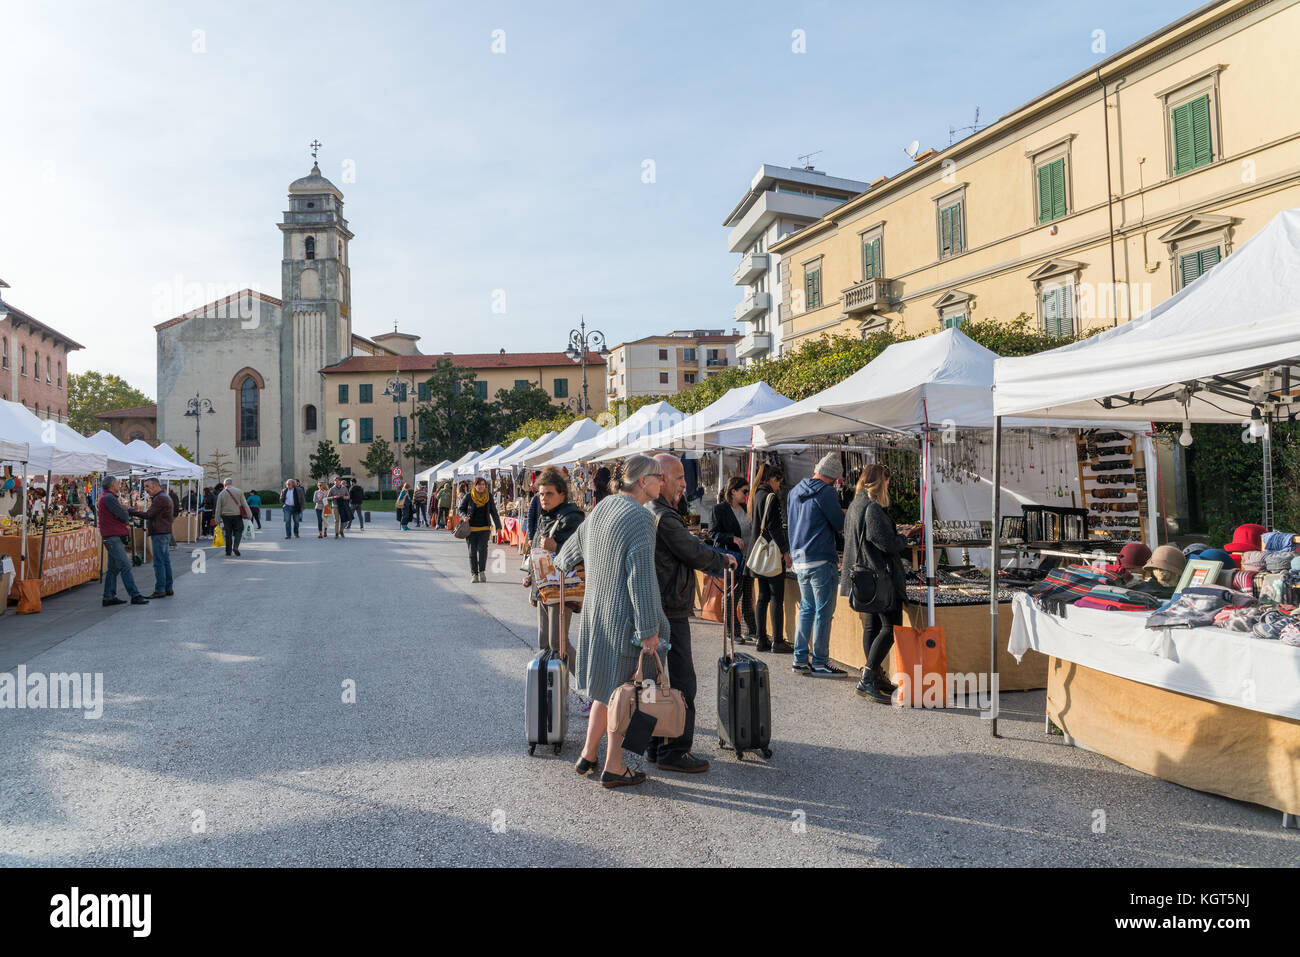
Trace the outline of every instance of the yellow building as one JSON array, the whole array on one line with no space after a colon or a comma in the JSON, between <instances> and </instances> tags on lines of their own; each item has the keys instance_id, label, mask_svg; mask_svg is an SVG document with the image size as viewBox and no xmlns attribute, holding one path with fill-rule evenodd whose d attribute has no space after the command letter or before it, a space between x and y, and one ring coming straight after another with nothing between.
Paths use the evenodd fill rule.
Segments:
<instances>
[{"instance_id":1,"label":"yellow building","mask_svg":"<svg viewBox=\"0 0 1300 957\"><path fill-rule=\"evenodd\" d=\"M864 334L881 327L916 335L974 318L1008 320L1027 312L1041 328L1064 333L1110 326L1140 314L1180 289L1225 256L1283 209L1300 206L1300 124L1294 102L1294 59L1300 23L1298 0L1228 0L1208 5L1098 63L941 152L925 150L900 175L875 181L868 190L771 248L789 267L781 313L786 344L828 333Z\"/></svg>"},{"instance_id":2,"label":"yellow building","mask_svg":"<svg viewBox=\"0 0 1300 957\"><path fill-rule=\"evenodd\" d=\"M405 448L420 440L414 407L428 398L425 383L439 359L474 370L476 396L491 401L499 390L533 385L545 390L557 407L576 408L582 397L582 368L563 352L535 353L452 354L426 355L414 350L417 337L395 332L373 337L376 343L398 354L369 356L355 355L320 371L326 382L325 428L319 438L332 440L346 470L369 487L375 484L362 464L374 439L386 439L396 455L400 441L404 474L408 477L416 472ZM590 406L598 411L605 408L605 362L597 353L590 353L587 374ZM394 378L406 385L403 391L388 388Z\"/></svg>"}]
</instances>

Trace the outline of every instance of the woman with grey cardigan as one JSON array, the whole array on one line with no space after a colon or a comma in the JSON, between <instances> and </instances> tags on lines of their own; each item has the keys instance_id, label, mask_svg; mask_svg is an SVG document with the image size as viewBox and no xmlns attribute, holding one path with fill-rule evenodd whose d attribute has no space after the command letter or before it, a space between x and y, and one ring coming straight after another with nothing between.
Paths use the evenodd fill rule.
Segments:
<instances>
[{"instance_id":1,"label":"woman with grey cardigan","mask_svg":"<svg viewBox=\"0 0 1300 957\"><path fill-rule=\"evenodd\" d=\"M890 471L885 465L873 464L862 469L845 521L845 549L841 571L840 594L848 596L852 590L852 571L855 566L889 574L893 587L893 603L880 613L863 613L863 648L866 664L856 690L858 695L883 703L890 703L895 688L883 671L883 662L893 645L893 626L902 624L902 607L906 594L905 575L900 555L910 544L907 538L898 534L895 522L888 513Z\"/></svg>"},{"instance_id":2,"label":"woman with grey cardigan","mask_svg":"<svg viewBox=\"0 0 1300 957\"><path fill-rule=\"evenodd\" d=\"M645 779L644 772L628 770L622 759L623 735L608 729L608 701L616 688L634 677L641 654L655 655L661 646L666 648L669 625L662 607L655 567L655 520L645 505L659 496L663 477L654 459L636 453L627 459L617 480L617 491L600 502L560 550L556 563L562 570L585 565L585 591L576 659L578 689L593 699L584 747L574 770L584 775L598 767L598 747L603 730L608 732L607 755L600 781L607 788L641 784Z\"/></svg>"}]
</instances>

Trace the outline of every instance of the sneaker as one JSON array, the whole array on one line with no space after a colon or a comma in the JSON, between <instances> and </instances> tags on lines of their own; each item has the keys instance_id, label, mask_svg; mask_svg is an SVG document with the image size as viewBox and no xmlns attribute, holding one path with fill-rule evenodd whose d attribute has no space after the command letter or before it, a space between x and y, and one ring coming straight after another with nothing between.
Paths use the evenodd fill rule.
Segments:
<instances>
[{"instance_id":1,"label":"sneaker","mask_svg":"<svg viewBox=\"0 0 1300 957\"><path fill-rule=\"evenodd\" d=\"M804 674L806 675L810 673L812 669L810 664L796 662L792 664L792 670L798 673Z\"/></svg>"},{"instance_id":2,"label":"sneaker","mask_svg":"<svg viewBox=\"0 0 1300 957\"><path fill-rule=\"evenodd\" d=\"M809 670L806 674L811 677L830 678L839 678L846 677L846 671L828 664L821 666L811 666Z\"/></svg>"},{"instance_id":3,"label":"sneaker","mask_svg":"<svg viewBox=\"0 0 1300 957\"><path fill-rule=\"evenodd\" d=\"M136 595L130 599L130 604L135 605L144 605L149 603L149 600L140 595Z\"/></svg>"},{"instance_id":4,"label":"sneaker","mask_svg":"<svg viewBox=\"0 0 1300 957\"><path fill-rule=\"evenodd\" d=\"M126 604L126 600L116 597L102 600L102 606L105 607Z\"/></svg>"},{"instance_id":5,"label":"sneaker","mask_svg":"<svg viewBox=\"0 0 1300 957\"><path fill-rule=\"evenodd\" d=\"M777 654L792 654L794 649L794 645L783 640L777 640L772 643L772 653Z\"/></svg>"},{"instance_id":6,"label":"sneaker","mask_svg":"<svg viewBox=\"0 0 1300 957\"><path fill-rule=\"evenodd\" d=\"M699 773L706 772L709 768L709 762L695 756L688 751L682 755L660 759L657 764L660 769L685 773Z\"/></svg>"}]
</instances>

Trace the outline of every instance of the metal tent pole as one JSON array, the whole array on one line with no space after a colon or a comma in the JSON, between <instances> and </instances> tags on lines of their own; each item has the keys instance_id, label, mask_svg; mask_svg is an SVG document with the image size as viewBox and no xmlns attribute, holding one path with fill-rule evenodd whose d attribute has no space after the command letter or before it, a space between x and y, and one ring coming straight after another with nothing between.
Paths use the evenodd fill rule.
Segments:
<instances>
[{"instance_id":1,"label":"metal tent pole","mask_svg":"<svg viewBox=\"0 0 1300 957\"><path fill-rule=\"evenodd\" d=\"M929 627L935 627L935 593L936 571L934 548L933 505L931 437L927 410L925 416L925 426L922 432L923 454L921 512L922 510L925 554L925 572L924 579L927 589L927 618Z\"/></svg>"},{"instance_id":2,"label":"metal tent pole","mask_svg":"<svg viewBox=\"0 0 1300 957\"><path fill-rule=\"evenodd\" d=\"M1002 417L995 415L993 442L993 474L990 584L990 692L996 694L998 623L998 581L1001 557L1000 540L1000 518ZM991 721L991 732L993 737L998 737L996 712L997 702L991 702L994 709Z\"/></svg>"},{"instance_id":3,"label":"metal tent pole","mask_svg":"<svg viewBox=\"0 0 1300 957\"><path fill-rule=\"evenodd\" d=\"M22 487L18 497L21 504L21 520L22 524L21 535L19 580L25 580L27 576L26 572L27 566L27 533L28 529L27 514L27 498L29 491L29 483L28 463L24 460L23 467Z\"/></svg>"}]
</instances>

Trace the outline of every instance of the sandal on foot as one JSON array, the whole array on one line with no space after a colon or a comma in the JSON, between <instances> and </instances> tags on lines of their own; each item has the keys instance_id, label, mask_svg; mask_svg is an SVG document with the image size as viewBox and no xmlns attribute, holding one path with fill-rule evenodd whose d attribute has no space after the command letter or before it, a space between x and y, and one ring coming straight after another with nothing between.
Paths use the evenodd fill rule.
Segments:
<instances>
[{"instance_id":1,"label":"sandal on foot","mask_svg":"<svg viewBox=\"0 0 1300 957\"><path fill-rule=\"evenodd\" d=\"M634 786L643 783L646 779L645 773L628 769L621 774L615 774L605 770L601 774L601 785L606 788L613 788L625 786Z\"/></svg>"},{"instance_id":2,"label":"sandal on foot","mask_svg":"<svg viewBox=\"0 0 1300 957\"><path fill-rule=\"evenodd\" d=\"M577 774L585 776L598 767L598 760L589 761L581 756L579 760L574 767Z\"/></svg>"}]
</instances>

